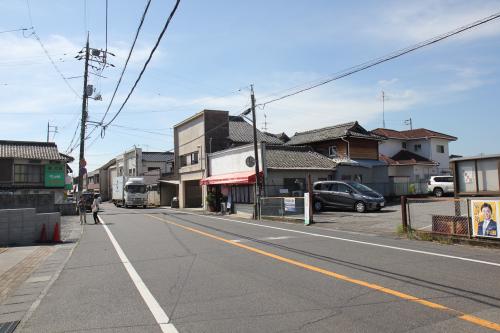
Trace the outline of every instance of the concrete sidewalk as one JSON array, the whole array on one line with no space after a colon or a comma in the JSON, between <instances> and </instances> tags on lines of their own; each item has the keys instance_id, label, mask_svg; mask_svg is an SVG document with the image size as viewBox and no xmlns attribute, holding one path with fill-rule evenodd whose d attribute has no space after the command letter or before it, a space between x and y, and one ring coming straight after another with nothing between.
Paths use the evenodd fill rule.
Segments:
<instances>
[{"instance_id":1,"label":"concrete sidewalk","mask_svg":"<svg viewBox=\"0 0 500 333\"><path fill-rule=\"evenodd\" d=\"M39 301L45 294L50 286L55 280L81 236L82 228L79 223L79 216L63 216L61 220L61 244L49 244L6 248L0 249L0 332L12 332L23 318L29 315Z\"/></svg>"}]
</instances>

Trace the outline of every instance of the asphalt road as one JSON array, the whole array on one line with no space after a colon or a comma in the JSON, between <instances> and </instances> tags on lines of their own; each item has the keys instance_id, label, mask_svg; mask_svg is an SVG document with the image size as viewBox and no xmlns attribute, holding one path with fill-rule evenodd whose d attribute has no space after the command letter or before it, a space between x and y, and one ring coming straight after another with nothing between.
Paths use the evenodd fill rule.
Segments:
<instances>
[{"instance_id":1,"label":"asphalt road","mask_svg":"<svg viewBox=\"0 0 500 333\"><path fill-rule=\"evenodd\" d=\"M106 225L87 225L81 240L58 279L22 328L22 332L304 332L484 332L500 330L500 251L496 250L394 239L390 237L347 233L310 226L272 222L239 221L230 217L208 217L166 209L124 209L105 204L101 216Z\"/></svg>"}]
</instances>

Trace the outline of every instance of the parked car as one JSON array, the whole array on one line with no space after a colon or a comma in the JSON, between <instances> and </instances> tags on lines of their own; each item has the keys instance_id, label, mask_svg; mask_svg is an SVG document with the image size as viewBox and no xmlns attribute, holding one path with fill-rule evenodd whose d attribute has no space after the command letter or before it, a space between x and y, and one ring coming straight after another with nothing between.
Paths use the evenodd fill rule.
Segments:
<instances>
[{"instance_id":1,"label":"parked car","mask_svg":"<svg viewBox=\"0 0 500 333\"><path fill-rule=\"evenodd\" d=\"M94 194L91 192L83 192L82 195L85 201L85 207L87 211L91 211L92 209L92 205L94 198Z\"/></svg>"},{"instance_id":2,"label":"parked car","mask_svg":"<svg viewBox=\"0 0 500 333\"><path fill-rule=\"evenodd\" d=\"M372 189L362 184L352 181L320 181L313 184L314 210L320 211L327 207L337 208L352 209L361 213L370 210L379 210L385 206L385 200L383 196Z\"/></svg>"},{"instance_id":3,"label":"parked car","mask_svg":"<svg viewBox=\"0 0 500 333\"><path fill-rule=\"evenodd\" d=\"M453 177L451 176L431 176L428 182L428 192L433 194L437 197L441 197L445 194L449 194L454 192L454 184Z\"/></svg>"}]
</instances>

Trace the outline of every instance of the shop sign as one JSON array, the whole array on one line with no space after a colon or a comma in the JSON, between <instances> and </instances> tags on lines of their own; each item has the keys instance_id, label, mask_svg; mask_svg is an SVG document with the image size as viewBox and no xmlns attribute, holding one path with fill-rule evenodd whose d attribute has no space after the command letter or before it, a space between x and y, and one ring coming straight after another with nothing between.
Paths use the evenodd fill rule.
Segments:
<instances>
[{"instance_id":1,"label":"shop sign","mask_svg":"<svg viewBox=\"0 0 500 333\"><path fill-rule=\"evenodd\" d=\"M45 166L44 181L45 187L65 187L65 168L64 164L48 164L46 165Z\"/></svg>"}]
</instances>

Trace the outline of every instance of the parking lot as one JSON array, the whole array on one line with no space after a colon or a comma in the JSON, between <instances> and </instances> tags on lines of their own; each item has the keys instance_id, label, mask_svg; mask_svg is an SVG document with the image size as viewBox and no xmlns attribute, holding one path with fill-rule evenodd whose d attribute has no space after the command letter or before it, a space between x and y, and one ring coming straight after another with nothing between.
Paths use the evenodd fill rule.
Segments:
<instances>
[{"instance_id":1,"label":"parking lot","mask_svg":"<svg viewBox=\"0 0 500 333\"><path fill-rule=\"evenodd\" d=\"M401 206L399 203L390 203L380 211L376 211L363 213L358 213L353 211L329 210L323 211L314 215L314 220L318 226L340 230L355 232L361 232L371 234L394 234L402 223ZM432 215L455 215L455 203L452 198L447 198L438 200L428 199L410 201L408 212L412 228L422 230L431 230L432 226ZM461 203L460 215L467 216L467 207Z\"/></svg>"}]
</instances>

